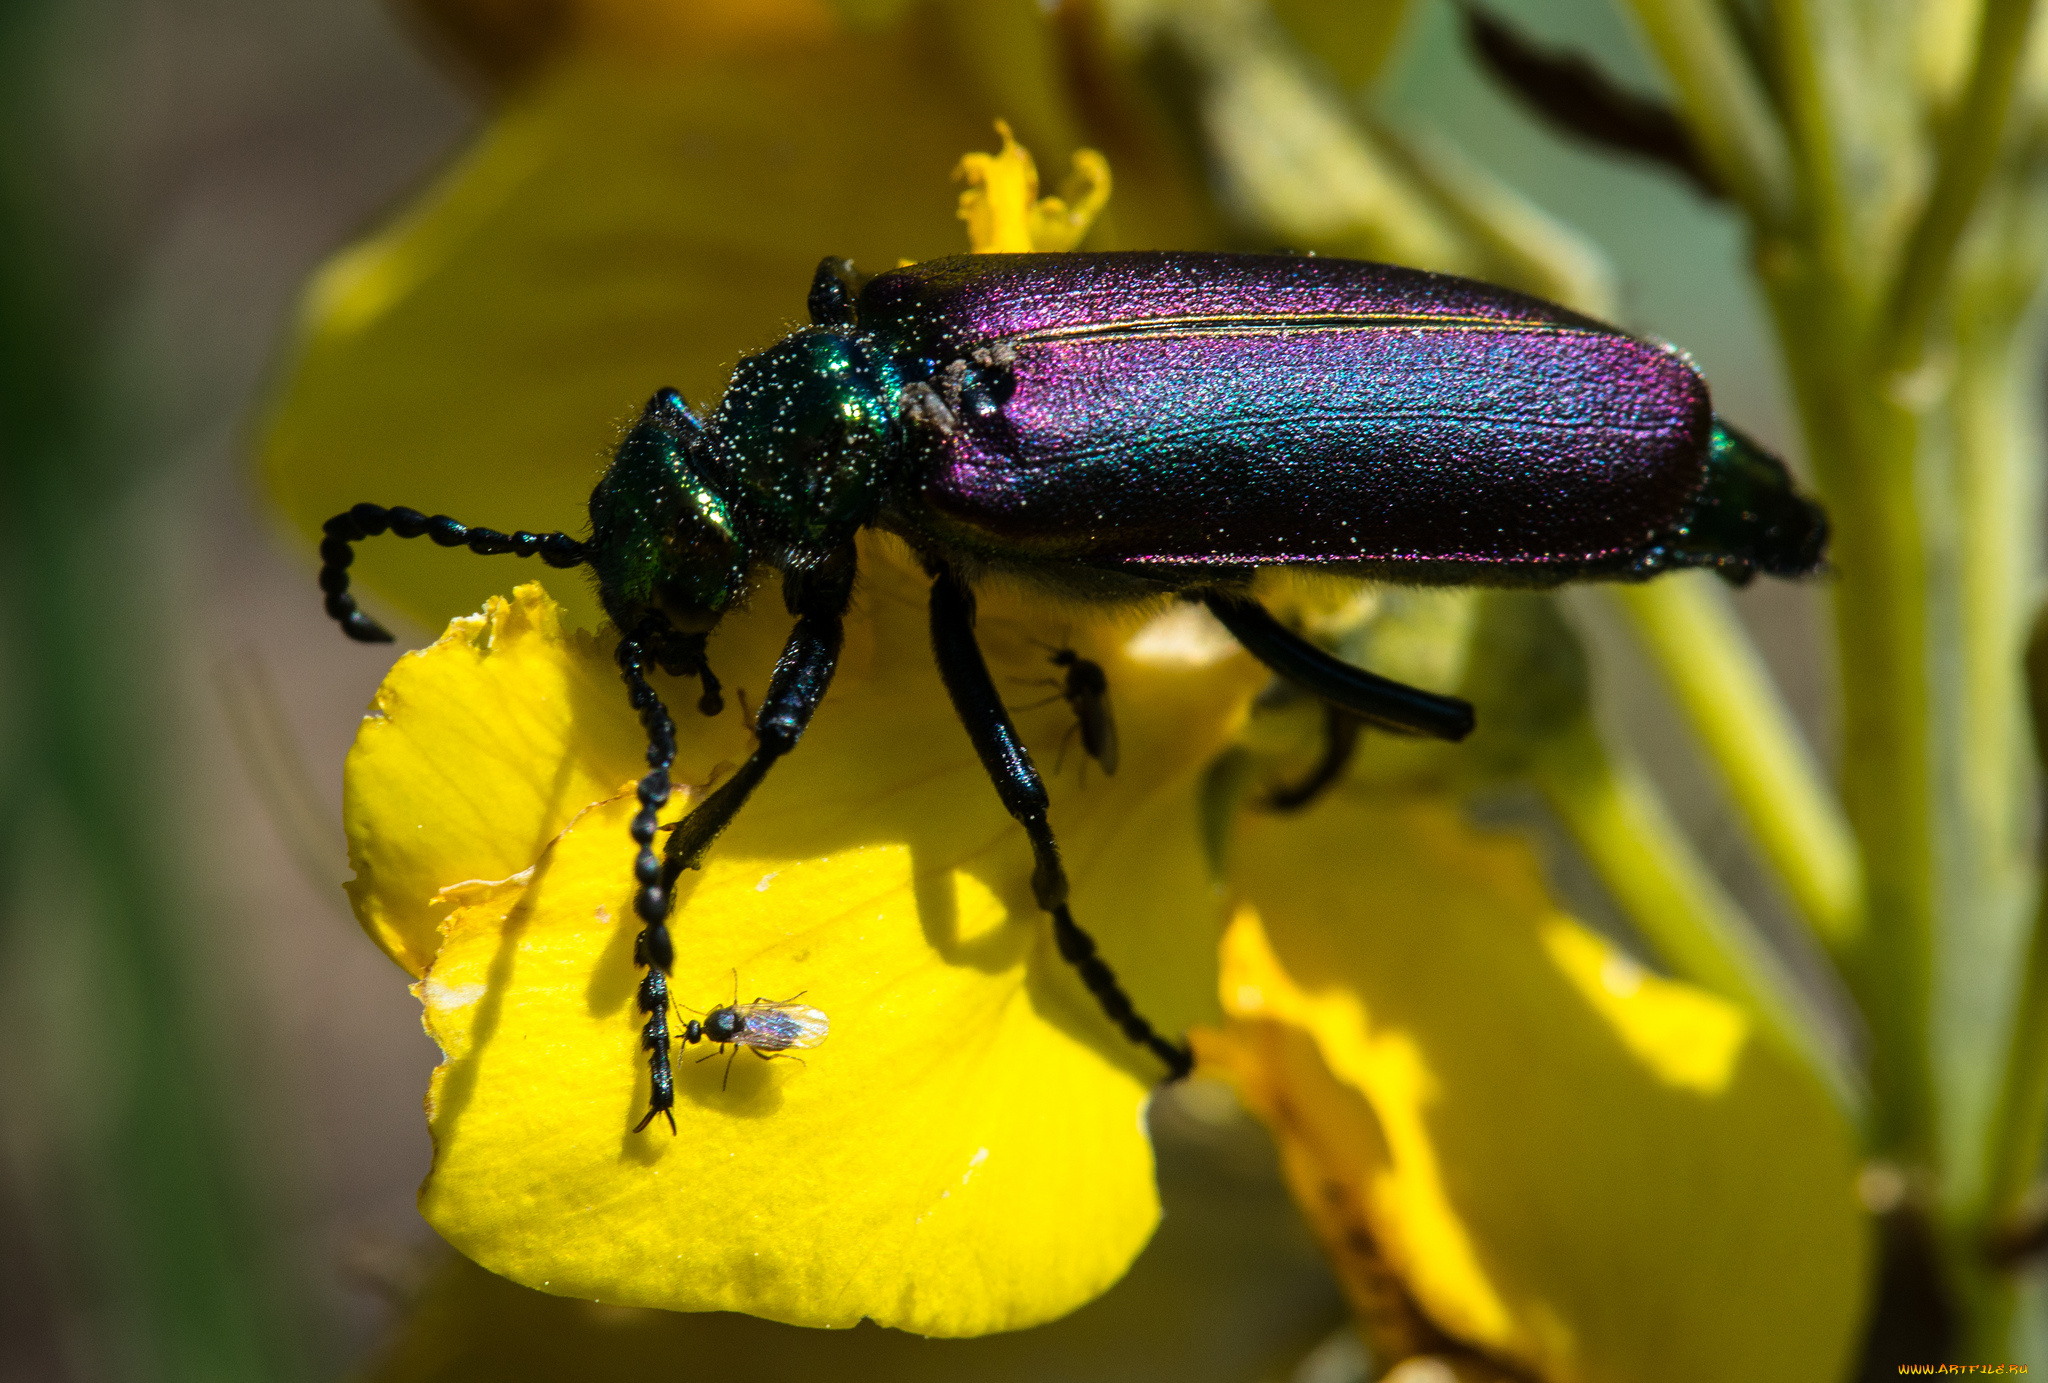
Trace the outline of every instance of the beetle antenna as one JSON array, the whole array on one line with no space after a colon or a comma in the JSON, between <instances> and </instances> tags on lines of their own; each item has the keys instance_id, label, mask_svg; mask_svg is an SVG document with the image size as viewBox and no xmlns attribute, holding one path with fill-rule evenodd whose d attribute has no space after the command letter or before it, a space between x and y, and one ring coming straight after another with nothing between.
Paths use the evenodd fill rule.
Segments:
<instances>
[{"instance_id":1,"label":"beetle antenna","mask_svg":"<svg viewBox=\"0 0 2048 1383\"><path fill-rule=\"evenodd\" d=\"M668 1009L669 1005L668 973L673 963L673 946L667 925L668 891L662 881L662 864L652 847L659 810L671 797L670 769L676 754L675 725L660 697L645 676L650 654L637 637L622 638L616 656L633 705L648 736L647 769L638 786L639 807L629 829L636 846L634 910L643 927L635 939L635 963L646 968L637 995L639 1009L648 1016L642 1032L642 1046L648 1053L651 1087L650 1106L634 1132L640 1132L659 1114L667 1116L673 1129L673 1077L669 1053Z\"/></svg>"},{"instance_id":2,"label":"beetle antenna","mask_svg":"<svg viewBox=\"0 0 2048 1383\"><path fill-rule=\"evenodd\" d=\"M561 532L539 533L520 531L508 535L492 529L465 525L446 515L429 516L408 507L387 507L362 503L325 521L320 551L323 563L319 576L327 612L352 640L369 643L392 642L391 633L360 610L349 588L354 543L388 532L404 538L430 536L437 545L448 547L465 546L478 555L514 554L522 557L539 556L552 567L569 569L586 563L587 545Z\"/></svg>"}]
</instances>

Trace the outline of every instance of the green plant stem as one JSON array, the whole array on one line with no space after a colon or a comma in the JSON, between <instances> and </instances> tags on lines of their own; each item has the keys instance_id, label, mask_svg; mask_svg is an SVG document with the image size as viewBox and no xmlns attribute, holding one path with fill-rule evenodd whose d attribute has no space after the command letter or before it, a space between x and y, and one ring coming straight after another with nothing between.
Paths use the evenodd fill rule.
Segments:
<instances>
[{"instance_id":1,"label":"green plant stem","mask_svg":"<svg viewBox=\"0 0 2048 1383\"><path fill-rule=\"evenodd\" d=\"M1836 87L1848 41L1838 9L1806 0L1776 0L1769 6L1775 30L1779 84L1797 170L1798 234L1830 275L1844 274L1851 259L1852 218L1842 180L1843 148ZM1754 222L1760 234L1781 229Z\"/></svg>"},{"instance_id":2,"label":"green plant stem","mask_svg":"<svg viewBox=\"0 0 2048 1383\"><path fill-rule=\"evenodd\" d=\"M1997 164L2035 0L1985 0L1973 67L1965 94L1942 139L1935 179L1908 240L1890 293L1879 358L1890 371L1911 370L1920 361L1929 320L1947 286L1956 249Z\"/></svg>"},{"instance_id":3,"label":"green plant stem","mask_svg":"<svg viewBox=\"0 0 2048 1383\"><path fill-rule=\"evenodd\" d=\"M2008 1338L2017 1296L2009 1262L1986 1260L1986 1249L2008 1235L2021 1215L2042 1213L2028 1201L2048 1134L2048 897L2040 892L2027 811L2038 779L2030 769L2048 742L2048 607L2035 613L2031 639L2021 629L2040 555L2038 378L2042 340L2037 288L2048 253L2048 187L2042 186L2043 148L2024 150L2013 185L1989 207L1998 233L1971 255L1958 308L1957 484L1962 523L1963 676L1962 798L1966 831L1996 902L2021 910L2028 886L2036 892L1997 1087L1992 1095L1974 1183L1961 1187L1954 1234L1971 1342L1980 1356L1995 1354ZM2034 754L2026 753L2027 730L2011 672L2023 664ZM1997 970L2011 950L1992 949L1987 969Z\"/></svg>"},{"instance_id":4,"label":"green plant stem","mask_svg":"<svg viewBox=\"0 0 2048 1383\"><path fill-rule=\"evenodd\" d=\"M1684 574L1612 590L1723 781L1735 806L1784 885L1796 909L1831 953L1839 953L1857 938L1863 926L1861 866L1856 845L1842 811L1725 593L1706 574Z\"/></svg>"},{"instance_id":5,"label":"green plant stem","mask_svg":"<svg viewBox=\"0 0 2048 1383\"><path fill-rule=\"evenodd\" d=\"M1809 451L1834 523L1835 615L1843 701L1842 803L1861 848L1866 926L1842 954L1843 974L1866 1019L1876 1106L1874 1150L1913 1166L1935 1166L1939 1101L1930 1054L1934 932L1938 884L1934 840L1938 819L1930 716L1929 565L1915 465L1921 434L1919 415L1876 390L1854 364L1860 354L1841 293L1814 293L1780 285L1773 299L1803 412Z\"/></svg>"},{"instance_id":6,"label":"green plant stem","mask_svg":"<svg viewBox=\"0 0 2048 1383\"><path fill-rule=\"evenodd\" d=\"M1810 1001L1694 850L1647 775L1629 758L1609 754L1589 719L1581 719L1546 745L1535 765L1535 779L1620 907L1674 973L1734 1000L1756 1017L1761 1031L1813 1071L1850 1124L1860 1127L1866 1115L1863 1087Z\"/></svg>"},{"instance_id":7,"label":"green plant stem","mask_svg":"<svg viewBox=\"0 0 2048 1383\"><path fill-rule=\"evenodd\" d=\"M2002 1258L2000 1239L2014 1231L2022 1212L2042 1213L2040 1206L2028 1204L2048 1137L2048 906L2037 906L2010 1032L2010 1044L1990 1118L1983 1165L1982 1194L1947 1234L1953 1290L1962 1306L1965 1357L1989 1359L2011 1357L2012 1319L2018 1302L2012 1264Z\"/></svg>"},{"instance_id":8,"label":"green plant stem","mask_svg":"<svg viewBox=\"0 0 2048 1383\"><path fill-rule=\"evenodd\" d=\"M2013 1027L2012 1049L2001 1088L1987 1170L1987 1201L1993 1213L1985 1219L1989 1230L2020 1208L2034 1185L2048 1138L2048 906L2037 911Z\"/></svg>"},{"instance_id":9,"label":"green plant stem","mask_svg":"<svg viewBox=\"0 0 2048 1383\"><path fill-rule=\"evenodd\" d=\"M1962 1024L1945 1067L1976 1103L1965 1110L1969 1136L1947 1178L1953 1214L1962 1232L1975 1242L2014 1209L2041 1151L2036 1096L2014 1082L2041 1080L2039 968L2042 962L2032 815L2037 781L2020 672L2038 667L2025 635L2041 557L2038 392L2041 338L2037 291L2048 250L2048 195L2017 181L1986 196L1984 234L1973 234L1959 259L1952 305L1942 318L1954 327L1953 478L1959 539L1954 545L1957 655L1951 674L1957 853L1961 898L1944 936L1949 1003L1978 1022ZM2009 1010L2005 1005L2014 972L2023 978Z\"/></svg>"},{"instance_id":10,"label":"green plant stem","mask_svg":"<svg viewBox=\"0 0 2048 1383\"><path fill-rule=\"evenodd\" d=\"M1779 228L1790 223L1795 213L1794 172L1787 145L1765 94L1718 4L1711 0L1627 0L1675 88L1687 120L1723 187L1727 188L1759 227Z\"/></svg>"}]
</instances>

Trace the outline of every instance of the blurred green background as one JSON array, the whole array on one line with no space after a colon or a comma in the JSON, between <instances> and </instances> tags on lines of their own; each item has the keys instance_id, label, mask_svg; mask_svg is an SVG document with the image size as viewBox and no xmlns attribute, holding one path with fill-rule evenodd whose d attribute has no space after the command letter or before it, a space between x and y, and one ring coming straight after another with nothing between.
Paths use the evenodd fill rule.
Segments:
<instances>
[{"instance_id":1,"label":"blurred green background","mask_svg":"<svg viewBox=\"0 0 2048 1383\"><path fill-rule=\"evenodd\" d=\"M357 934L340 892L339 772L357 720L391 655L345 643L320 614L311 554L281 540L246 479L254 417L301 283L321 258L374 221L460 149L481 108L423 55L391 11L362 0L16 0L1 20L0 311L7 365L0 387L0 526L0 1262L0 1380L333 1378L360 1366L392 1327L435 1257L411 1201L430 1154L419 1103L434 1058L402 976ZM1281 1195L1257 1133L1211 1108L1161 1115L1167 1226L1130 1284L1031 1348L1035 1376L1345 1379L1363 1366L1330 1340L1343 1321L1336 1293ZM1797 450L1736 222L1664 174L1586 153L1546 134L1490 87L1463 50L1455 11L1433 0L1412 13L1381 108L1396 122L1427 121L1609 253L1623 274L1625 326L1680 342L1712 378L1720 410L1780 449ZM1668 787L1686 825L1755 916L1777 918L1735 828L1640 666L1591 602L1577 603L1603 665L1605 712ZM1816 591L1762 584L1739 601L1818 746L1830 745ZM1500 0L1495 7L1534 35L1583 49L1638 88L1656 85L1621 17L1605 0ZM1584 871L1555 851L1560 886L1596 919L1604 907Z\"/></svg>"}]
</instances>

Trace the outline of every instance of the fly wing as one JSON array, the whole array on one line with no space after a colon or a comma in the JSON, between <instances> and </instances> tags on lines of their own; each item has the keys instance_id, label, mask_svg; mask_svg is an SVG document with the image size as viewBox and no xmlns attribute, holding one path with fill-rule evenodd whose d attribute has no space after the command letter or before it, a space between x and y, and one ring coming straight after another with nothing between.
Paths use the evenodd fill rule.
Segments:
<instances>
[{"instance_id":1,"label":"fly wing","mask_svg":"<svg viewBox=\"0 0 2048 1383\"><path fill-rule=\"evenodd\" d=\"M829 1033L829 1019L820 1009L793 1003L755 1002L736 1006L734 1010L741 1023L735 1042L765 1051L811 1048L820 1044Z\"/></svg>"},{"instance_id":2,"label":"fly wing","mask_svg":"<svg viewBox=\"0 0 2048 1383\"><path fill-rule=\"evenodd\" d=\"M1119 760L1119 748L1116 726L1105 691L1101 696L1091 699L1078 710L1085 750L1100 764L1106 774L1115 775Z\"/></svg>"}]
</instances>

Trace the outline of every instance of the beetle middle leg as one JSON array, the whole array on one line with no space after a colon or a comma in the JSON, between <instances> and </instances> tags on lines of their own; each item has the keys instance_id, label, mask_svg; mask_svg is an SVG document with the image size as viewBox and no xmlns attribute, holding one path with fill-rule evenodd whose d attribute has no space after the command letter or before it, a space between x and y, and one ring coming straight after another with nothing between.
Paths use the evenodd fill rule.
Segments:
<instances>
[{"instance_id":1,"label":"beetle middle leg","mask_svg":"<svg viewBox=\"0 0 2048 1383\"><path fill-rule=\"evenodd\" d=\"M1133 1042L1150 1050L1167 1066L1172 1080L1186 1076L1194 1065L1190 1050L1161 1036L1137 1010L1099 954L1092 938L1073 920L1068 904L1068 882L1047 817L1050 798L1001 700L974 634L975 603L972 591L951 567L933 561L930 624L934 656L951 700L1004 806L1025 830L1034 851L1033 893L1038 905L1052 916L1058 953L1075 969L1108 1018Z\"/></svg>"}]
</instances>

